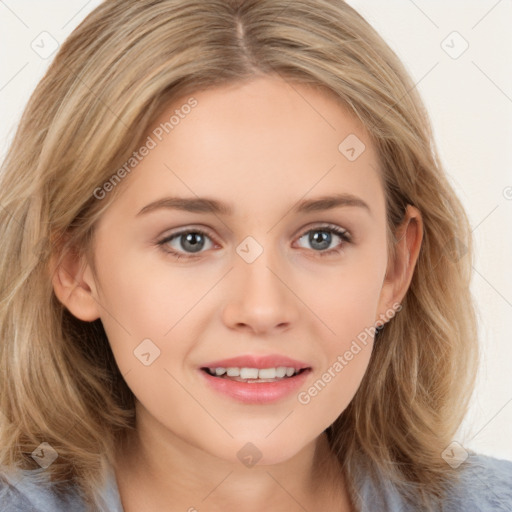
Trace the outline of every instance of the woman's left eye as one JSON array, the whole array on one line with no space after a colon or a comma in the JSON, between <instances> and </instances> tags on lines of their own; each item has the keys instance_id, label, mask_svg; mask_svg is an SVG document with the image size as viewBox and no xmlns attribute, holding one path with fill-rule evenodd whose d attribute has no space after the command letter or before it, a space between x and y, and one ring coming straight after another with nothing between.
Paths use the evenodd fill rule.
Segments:
<instances>
[{"instance_id":1,"label":"woman's left eye","mask_svg":"<svg viewBox=\"0 0 512 512\"><path fill-rule=\"evenodd\" d=\"M312 245L316 245L322 252L317 251L319 256L326 256L340 253L346 244L351 242L351 236L347 231L336 226L327 225L329 226L322 226L315 228L309 230L298 239L301 240L306 237L308 243ZM324 250L330 246L333 240L333 235L338 238L341 239L342 243L337 245L337 247L329 250ZM318 236L319 233L323 235Z\"/></svg>"},{"instance_id":2,"label":"woman's left eye","mask_svg":"<svg viewBox=\"0 0 512 512\"><path fill-rule=\"evenodd\" d=\"M198 229L188 229L168 236L156 243L167 253L178 259L185 257L189 259L197 257L196 255L202 251L209 240L211 245L206 249L210 248L213 244L211 235L205 231ZM339 253L343 248L345 244L351 242L351 236L347 231L333 225L327 225L310 229L300 236L298 240L306 239L316 253L320 256L325 256ZM341 240L341 244L339 243L334 249L326 250L333 243L333 235ZM175 243L174 248L171 244Z\"/></svg>"}]
</instances>

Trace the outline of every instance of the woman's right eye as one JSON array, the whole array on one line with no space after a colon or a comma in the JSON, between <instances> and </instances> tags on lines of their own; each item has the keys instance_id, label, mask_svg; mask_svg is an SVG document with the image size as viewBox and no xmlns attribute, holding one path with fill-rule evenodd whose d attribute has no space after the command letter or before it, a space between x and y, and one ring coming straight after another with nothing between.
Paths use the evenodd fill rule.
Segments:
<instances>
[{"instance_id":1,"label":"woman's right eye","mask_svg":"<svg viewBox=\"0 0 512 512\"><path fill-rule=\"evenodd\" d=\"M183 257L190 258L198 257L194 253L199 253L204 247L206 238L211 240L210 235L205 231L197 229L191 230L185 230L172 234L157 242L157 245L161 247L163 251L179 259ZM186 251L190 249L191 253L185 252L180 252L175 248L169 248L171 242L177 242L181 249Z\"/></svg>"}]
</instances>

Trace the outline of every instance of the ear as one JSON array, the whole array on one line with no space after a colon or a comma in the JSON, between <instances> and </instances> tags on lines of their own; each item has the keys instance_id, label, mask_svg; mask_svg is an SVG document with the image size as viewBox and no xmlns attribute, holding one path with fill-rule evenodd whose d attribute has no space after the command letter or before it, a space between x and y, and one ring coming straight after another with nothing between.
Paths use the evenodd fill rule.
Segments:
<instances>
[{"instance_id":1,"label":"ear","mask_svg":"<svg viewBox=\"0 0 512 512\"><path fill-rule=\"evenodd\" d=\"M92 272L86 261L80 258L76 250L72 249L67 249L61 253L63 254L60 263L56 263L60 253L53 254L50 260L50 267L54 292L61 303L76 317L81 320L90 322L100 318L100 308L97 300L96 287Z\"/></svg>"},{"instance_id":2,"label":"ear","mask_svg":"<svg viewBox=\"0 0 512 512\"><path fill-rule=\"evenodd\" d=\"M389 261L380 297L378 310L379 316L375 323L387 322L390 318L384 314L392 308L393 304L401 302L407 291L411 282L423 238L423 223L421 214L418 209L408 204L404 219L398 228L395 234L397 240L395 248L396 256L394 261Z\"/></svg>"}]
</instances>

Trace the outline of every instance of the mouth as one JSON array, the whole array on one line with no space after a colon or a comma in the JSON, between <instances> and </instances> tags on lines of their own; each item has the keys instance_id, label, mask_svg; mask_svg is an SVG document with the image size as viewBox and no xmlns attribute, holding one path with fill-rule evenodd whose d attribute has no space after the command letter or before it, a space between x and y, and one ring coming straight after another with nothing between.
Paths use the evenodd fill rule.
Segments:
<instances>
[{"instance_id":1,"label":"mouth","mask_svg":"<svg viewBox=\"0 0 512 512\"><path fill-rule=\"evenodd\" d=\"M198 367L198 371L202 376L206 385L212 390L232 400L247 404L272 404L290 398L301 387L305 385L313 369L307 362L297 360L281 354L243 354L230 358L213 360L203 363Z\"/></svg>"},{"instance_id":2,"label":"mouth","mask_svg":"<svg viewBox=\"0 0 512 512\"><path fill-rule=\"evenodd\" d=\"M312 371L311 367L304 368L282 367L261 368L251 367L230 367L208 366L201 367L199 373L203 376L205 384L210 387L213 391L239 403L259 405L276 403L282 400L290 399L301 387L305 386L309 375Z\"/></svg>"},{"instance_id":3,"label":"mouth","mask_svg":"<svg viewBox=\"0 0 512 512\"><path fill-rule=\"evenodd\" d=\"M280 367L264 368L238 367L202 367L201 370L211 376L220 379L251 384L252 383L259 383L278 382L293 379L305 372L311 371L311 367L301 368L278 366Z\"/></svg>"}]
</instances>

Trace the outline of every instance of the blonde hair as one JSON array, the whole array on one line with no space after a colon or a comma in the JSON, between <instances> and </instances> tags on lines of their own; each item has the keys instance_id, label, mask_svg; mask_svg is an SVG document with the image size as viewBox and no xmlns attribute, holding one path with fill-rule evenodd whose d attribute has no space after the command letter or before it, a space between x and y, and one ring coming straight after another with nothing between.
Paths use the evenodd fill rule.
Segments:
<instances>
[{"instance_id":1,"label":"blonde hair","mask_svg":"<svg viewBox=\"0 0 512 512\"><path fill-rule=\"evenodd\" d=\"M2 291L0 318L0 465L26 469L39 467L30 455L41 442L48 442L60 455L45 471L60 493L75 481L88 503L97 508L97 489L103 485L108 464L113 464L119 440L134 426L134 398L117 367L100 320L86 323L75 318L56 298L51 283L51 258L72 249L94 261L92 250L95 224L117 195L119 187L100 201L93 195L130 156L161 111L172 100L203 89L251 79L258 75L278 75L291 83L316 85L338 98L365 126L380 158L382 183L385 189L390 257L394 257L394 234L408 203L420 209L424 225L423 241L414 275L400 312L377 334L368 369L354 399L326 432L349 481L364 459L368 471L383 470L405 496L416 494L426 508L441 498L448 484L457 480L458 474L441 456L466 414L478 367L476 319L470 288L473 249L468 219L445 175L437 155L428 118L416 88L398 58L378 34L355 10L341 0L210 0L107 0L92 12L66 40L29 101L0 173L0 287Z\"/></svg>"}]
</instances>

